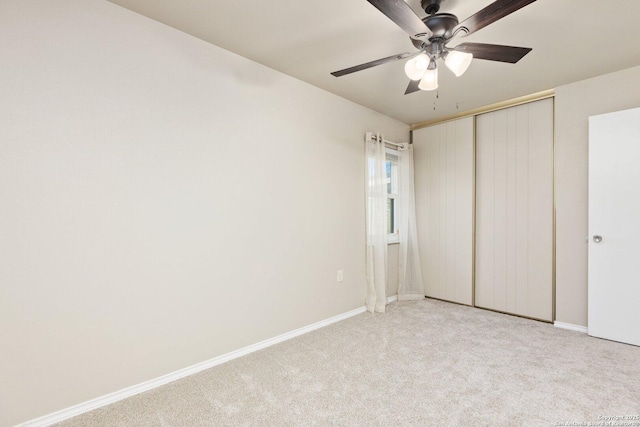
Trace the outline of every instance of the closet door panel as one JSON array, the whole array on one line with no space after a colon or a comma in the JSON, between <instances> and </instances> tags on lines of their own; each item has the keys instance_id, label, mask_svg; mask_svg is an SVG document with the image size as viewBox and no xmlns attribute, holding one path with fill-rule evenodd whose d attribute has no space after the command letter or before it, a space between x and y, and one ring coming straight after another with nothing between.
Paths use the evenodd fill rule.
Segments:
<instances>
[{"instance_id":1,"label":"closet door panel","mask_svg":"<svg viewBox=\"0 0 640 427\"><path fill-rule=\"evenodd\" d=\"M548 99L477 116L476 124L476 305L482 307L545 320L552 320L553 254L553 101Z\"/></svg>"},{"instance_id":2,"label":"closet door panel","mask_svg":"<svg viewBox=\"0 0 640 427\"><path fill-rule=\"evenodd\" d=\"M506 273L507 269L507 249L506 245L508 237L506 225L508 208L507 207L507 162L506 155L508 148L507 128L508 124L506 111L500 111L495 118L493 149L494 153L493 164L493 170L494 181L492 186L493 192L492 200L494 204L493 217L494 225L493 229L494 246L493 250L494 256L494 269L493 273L494 287L493 297L496 305L500 307L506 307L508 290Z\"/></svg>"},{"instance_id":3,"label":"closet door panel","mask_svg":"<svg viewBox=\"0 0 640 427\"><path fill-rule=\"evenodd\" d=\"M530 104L530 117L538 118L535 123L535 127L529 127L529 158L531 183L528 188L530 208L537 215L529 217L529 260L530 266L538 266L529 270L529 284L528 295L531 301L530 309L537 308L537 316L552 321L553 280L553 211L554 207L553 196L553 101L549 99ZM548 316L542 317L543 312Z\"/></svg>"},{"instance_id":4,"label":"closet door panel","mask_svg":"<svg viewBox=\"0 0 640 427\"><path fill-rule=\"evenodd\" d=\"M475 304L482 307L494 306L493 295L494 287L485 285L478 286L478 282L494 283L495 267L494 258L494 235L494 213L495 209L494 196L495 169L493 163L495 148L494 127L493 122L486 120L478 120L476 124L476 135L483 135L484 142L482 146L482 150L478 150L476 144L476 175L482 177L482 186L476 178L476 222L475 287ZM479 235L478 230L483 230Z\"/></svg>"},{"instance_id":5,"label":"closet door panel","mask_svg":"<svg viewBox=\"0 0 640 427\"><path fill-rule=\"evenodd\" d=\"M523 249L528 247L528 242L530 237L529 226L529 174L530 168L529 159L528 127L529 129L528 113L526 109L516 110L516 126L519 131L515 140L515 147L516 157L514 178L516 189L514 200L514 242L513 255L516 272L513 292L515 301L513 306L507 308L515 313L526 313L528 302L528 282L529 266L528 251Z\"/></svg>"},{"instance_id":6,"label":"closet door panel","mask_svg":"<svg viewBox=\"0 0 640 427\"><path fill-rule=\"evenodd\" d=\"M473 300L472 282L473 278L473 190L474 183L473 140L474 130L472 117L413 131L417 223L421 262L426 296L471 305Z\"/></svg>"}]
</instances>

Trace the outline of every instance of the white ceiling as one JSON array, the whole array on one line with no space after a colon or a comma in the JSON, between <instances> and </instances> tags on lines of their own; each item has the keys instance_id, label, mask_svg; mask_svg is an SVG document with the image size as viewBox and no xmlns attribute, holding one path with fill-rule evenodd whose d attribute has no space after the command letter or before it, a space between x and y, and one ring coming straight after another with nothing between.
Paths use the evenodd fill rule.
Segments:
<instances>
[{"instance_id":1,"label":"white ceiling","mask_svg":"<svg viewBox=\"0 0 640 427\"><path fill-rule=\"evenodd\" d=\"M404 96L408 81L403 70L404 60L338 78L331 76L330 72L414 49L407 35L366 0L109 0L115 3L289 75L409 124L430 120L486 105L530 94L573 82L640 64L640 40L636 27L640 12L640 0L540 0L467 37L453 40L449 47L468 41L529 47L534 49L516 65L475 59L465 75L457 78L444 67L440 67L440 86L438 92L419 92ZM493 0L444 0L440 11L456 14L461 21L488 5ZM421 17L420 0L406 0Z\"/></svg>"}]
</instances>

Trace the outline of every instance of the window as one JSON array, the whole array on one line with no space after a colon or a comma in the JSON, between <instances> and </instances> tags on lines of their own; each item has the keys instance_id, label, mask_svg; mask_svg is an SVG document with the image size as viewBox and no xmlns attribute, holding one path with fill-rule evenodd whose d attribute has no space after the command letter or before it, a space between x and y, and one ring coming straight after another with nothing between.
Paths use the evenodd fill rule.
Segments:
<instances>
[{"instance_id":1,"label":"window","mask_svg":"<svg viewBox=\"0 0 640 427\"><path fill-rule=\"evenodd\" d=\"M397 222L397 207L398 183L398 156L395 150L386 149L386 172L387 194L387 223L388 243L395 243L399 242Z\"/></svg>"}]
</instances>

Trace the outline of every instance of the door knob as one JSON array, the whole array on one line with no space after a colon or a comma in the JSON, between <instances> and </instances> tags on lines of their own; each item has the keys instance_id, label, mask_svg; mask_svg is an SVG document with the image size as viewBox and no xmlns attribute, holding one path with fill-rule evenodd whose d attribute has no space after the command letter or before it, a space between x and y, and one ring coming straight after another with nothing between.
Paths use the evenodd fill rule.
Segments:
<instances>
[{"instance_id":1,"label":"door knob","mask_svg":"<svg viewBox=\"0 0 640 427\"><path fill-rule=\"evenodd\" d=\"M596 243L598 243L602 242L603 238L602 236L598 235L594 235L593 237L593 241Z\"/></svg>"}]
</instances>

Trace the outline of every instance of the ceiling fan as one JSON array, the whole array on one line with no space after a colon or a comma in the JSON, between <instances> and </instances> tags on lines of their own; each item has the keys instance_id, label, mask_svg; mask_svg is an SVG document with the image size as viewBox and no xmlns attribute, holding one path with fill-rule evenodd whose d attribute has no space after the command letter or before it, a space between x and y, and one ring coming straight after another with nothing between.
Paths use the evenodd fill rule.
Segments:
<instances>
[{"instance_id":1,"label":"ceiling fan","mask_svg":"<svg viewBox=\"0 0 640 427\"><path fill-rule=\"evenodd\" d=\"M442 0L421 0L421 5L427 15L423 20L417 16L404 0L367 0L408 34L413 44L420 51L402 53L362 64L331 73L335 78L383 64L404 59L411 58L405 65L405 72L411 81L404 95L421 90L434 90L438 88L438 78L437 59L443 59L447 67L457 76L462 75L469 66L473 58L510 63L516 63L533 49L529 48L479 43L463 43L451 48L446 46L455 36L463 37L469 35L518 10L537 0L497 0L460 23L455 15L447 13L438 13Z\"/></svg>"}]
</instances>

